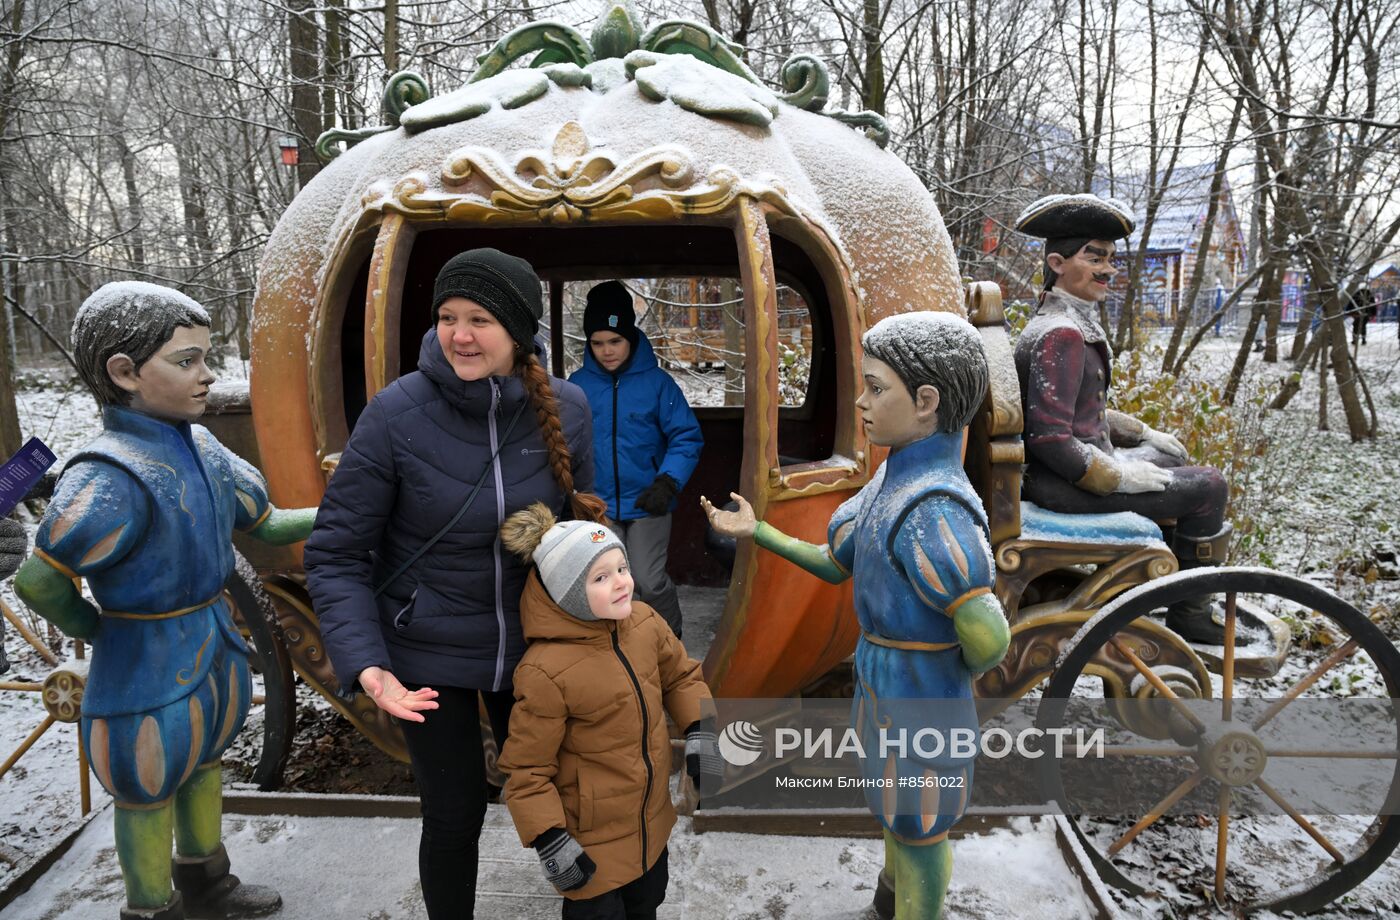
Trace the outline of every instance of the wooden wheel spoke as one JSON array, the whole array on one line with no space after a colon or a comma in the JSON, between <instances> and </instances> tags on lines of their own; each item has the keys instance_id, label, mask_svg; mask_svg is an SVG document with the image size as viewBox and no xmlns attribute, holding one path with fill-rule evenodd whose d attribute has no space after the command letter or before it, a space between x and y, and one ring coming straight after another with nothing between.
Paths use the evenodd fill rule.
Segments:
<instances>
[{"instance_id":1,"label":"wooden wheel spoke","mask_svg":"<svg viewBox=\"0 0 1400 920\"><path fill-rule=\"evenodd\" d=\"M1346 861L1344 855L1311 823L1261 777L1255 780L1254 785L1258 787L1315 841L1328 853L1335 862L1343 865Z\"/></svg>"},{"instance_id":2,"label":"wooden wheel spoke","mask_svg":"<svg viewBox=\"0 0 1400 920\"><path fill-rule=\"evenodd\" d=\"M3 777L56 721L54 715L48 714L36 728L3 764L0 764L0 777Z\"/></svg>"},{"instance_id":3,"label":"wooden wheel spoke","mask_svg":"<svg viewBox=\"0 0 1400 920\"><path fill-rule=\"evenodd\" d=\"M14 626L16 630L35 651L51 666L57 666L59 662L57 657L8 605L0 600L0 615Z\"/></svg>"},{"instance_id":4,"label":"wooden wheel spoke","mask_svg":"<svg viewBox=\"0 0 1400 920\"><path fill-rule=\"evenodd\" d=\"M1294 700L1324 676L1328 671L1348 658L1359 648L1359 641L1353 638L1335 650L1270 706L1252 723L1252 728L1256 731L1271 720Z\"/></svg>"},{"instance_id":5,"label":"wooden wheel spoke","mask_svg":"<svg viewBox=\"0 0 1400 920\"><path fill-rule=\"evenodd\" d=\"M1152 746L1106 745L1101 748L1091 747L1076 747L1071 750L1067 748L1067 754L1080 758L1089 756L1100 751L1104 757L1193 757L1196 753L1196 749L1172 745Z\"/></svg>"},{"instance_id":6,"label":"wooden wheel spoke","mask_svg":"<svg viewBox=\"0 0 1400 920\"><path fill-rule=\"evenodd\" d=\"M1229 818L1229 809L1231 798L1231 786L1221 784L1219 795L1218 823L1215 874L1215 895L1217 902L1223 902L1225 894L1225 886L1227 867L1227 853Z\"/></svg>"},{"instance_id":7,"label":"wooden wheel spoke","mask_svg":"<svg viewBox=\"0 0 1400 920\"><path fill-rule=\"evenodd\" d=\"M1233 704L1233 688L1237 626L1237 594L1231 591L1227 596L1225 615L1224 638L1224 652L1222 662L1222 719L1227 722L1232 720Z\"/></svg>"},{"instance_id":8,"label":"wooden wheel spoke","mask_svg":"<svg viewBox=\"0 0 1400 920\"><path fill-rule=\"evenodd\" d=\"M1343 759L1356 760L1360 759L1393 760L1400 759L1400 753L1393 749L1337 749L1333 750L1315 749L1266 749L1266 753L1269 758L1300 758Z\"/></svg>"},{"instance_id":9,"label":"wooden wheel spoke","mask_svg":"<svg viewBox=\"0 0 1400 920\"><path fill-rule=\"evenodd\" d=\"M1132 649L1118 637L1115 636L1109 640L1111 645L1142 674L1145 679L1165 698L1169 700L1179 713L1195 728L1199 731L1204 729L1202 722L1186 705L1182 699L1148 666L1144 663Z\"/></svg>"},{"instance_id":10,"label":"wooden wheel spoke","mask_svg":"<svg viewBox=\"0 0 1400 920\"><path fill-rule=\"evenodd\" d=\"M1197 770L1170 793L1111 846L1107 849L1107 855L1110 859L1124 848L1144 830L1159 819L1177 802L1188 794L1204 780L1206 773L1202 770Z\"/></svg>"}]
</instances>

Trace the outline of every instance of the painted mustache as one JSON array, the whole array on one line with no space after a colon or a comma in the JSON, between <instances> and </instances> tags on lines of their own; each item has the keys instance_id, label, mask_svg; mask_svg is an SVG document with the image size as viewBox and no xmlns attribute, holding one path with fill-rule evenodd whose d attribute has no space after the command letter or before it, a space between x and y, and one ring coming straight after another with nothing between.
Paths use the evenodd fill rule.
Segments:
<instances>
[{"instance_id":1,"label":"painted mustache","mask_svg":"<svg viewBox=\"0 0 1400 920\"><path fill-rule=\"evenodd\" d=\"M1113 276L1111 273L1095 273L1093 277L1095 281L1106 284L1110 282Z\"/></svg>"}]
</instances>

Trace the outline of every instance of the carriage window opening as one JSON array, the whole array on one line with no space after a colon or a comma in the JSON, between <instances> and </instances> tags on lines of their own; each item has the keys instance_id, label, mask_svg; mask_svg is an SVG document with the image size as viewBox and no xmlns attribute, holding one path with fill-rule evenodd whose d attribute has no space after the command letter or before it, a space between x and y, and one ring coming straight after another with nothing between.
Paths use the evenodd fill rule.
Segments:
<instances>
[{"instance_id":1,"label":"carriage window opening","mask_svg":"<svg viewBox=\"0 0 1400 920\"><path fill-rule=\"evenodd\" d=\"M693 408L744 406L745 323L743 290L738 279L723 277L668 277L621 280L632 294L639 328L651 343L658 364L678 382ZM798 291L781 284L778 289L778 347L780 406L801 407L806 403L811 366L812 324L810 310ZM564 305L565 375L582 366L586 342L581 330L588 291L597 281L572 281L565 284Z\"/></svg>"}]
</instances>

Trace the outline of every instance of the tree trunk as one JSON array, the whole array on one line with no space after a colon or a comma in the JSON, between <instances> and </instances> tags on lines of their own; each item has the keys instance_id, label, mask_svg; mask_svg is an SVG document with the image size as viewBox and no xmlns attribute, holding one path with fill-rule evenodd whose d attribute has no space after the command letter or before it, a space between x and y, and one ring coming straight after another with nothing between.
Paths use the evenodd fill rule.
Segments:
<instances>
[{"instance_id":1,"label":"tree trunk","mask_svg":"<svg viewBox=\"0 0 1400 920\"><path fill-rule=\"evenodd\" d=\"M1345 319L1339 315L1330 318L1332 343L1333 367L1350 438L1355 443L1371 437L1371 428L1367 421L1357 385L1357 373L1353 371L1349 352L1346 345Z\"/></svg>"},{"instance_id":2,"label":"tree trunk","mask_svg":"<svg viewBox=\"0 0 1400 920\"><path fill-rule=\"evenodd\" d=\"M1318 431L1330 431L1328 416L1328 386L1327 375L1329 358L1332 345L1329 336L1324 335L1321 329L1318 336L1322 343L1319 353L1318 375L1319 389Z\"/></svg>"},{"instance_id":3,"label":"tree trunk","mask_svg":"<svg viewBox=\"0 0 1400 920\"><path fill-rule=\"evenodd\" d=\"M383 58L387 74L392 75L399 70L398 43L399 7L398 0L385 0L384 11Z\"/></svg>"},{"instance_id":4,"label":"tree trunk","mask_svg":"<svg viewBox=\"0 0 1400 920\"><path fill-rule=\"evenodd\" d=\"M881 115L885 114L886 94L882 38L880 32L880 0L863 0L863 12L862 35L865 60L864 75L864 106L869 110Z\"/></svg>"},{"instance_id":5,"label":"tree trunk","mask_svg":"<svg viewBox=\"0 0 1400 920\"><path fill-rule=\"evenodd\" d=\"M1272 298L1266 305L1266 336L1264 346L1263 360L1267 363L1278 363L1278 339L1281 321L1282 307L1281 298Z\"/></svg>"},{"instance_id":6,"label":"tree trunk","mask_svg":"<svg viewBox=\"0 0 1400 920\"><path fill-rule=\"evenodd\" d=\"M291 103L293 120L298 140L298 157L297 174L299 186L304 187L322 168L314 150L315 142L321 131L320 99L316 83L319 75L318 36L312 0L291 0L288 4L288 43L292 84Z\"/></svg>"},{"instance_id":7,"label":"tree trunk","mask_svg":"<svg viewBox=\"0 0 1400 920\"><path fill-rule=\"evenodd\" d=\"M1237 100L1226 139L1215 164L1215 171L1211 181L1209 202L1203 225L1187 293L1179 307L1168 346L1161 365L1164 372L1174 365L1186 328L1190 323L1196 300L1202 286L1229 155L1234 145L1234 140L1243 108L1243 96Z\"/></svg>"},{"instance_id":8,"label":"tree trunk","mask_svg":"<svg viewBox=\"0 0 1400 920\"><path fill-rule=\"evenodd\" d=\"M10 347L10 331L8 322L0 322L0 458L7 459L19 451L22 444L17 408L15 383L14 378L15 366L9 361Z\"/></svg>"},{"instance_id":9,"label":"tree trunk","mask_svg":"<svg viewBox=\"0 0 1400 920\"><path fill-rule=\"evenodd\" d=\"M344 0L328 0L323 13L326 33L326 49L323 68L321 102L322 130L329 130L337 124L337 91L344 85L345 73L342 26ZM341 112L344 125L349 125L348 112Z\"/></svg>"},{"instance_id":10,"label":"tree trunk","mask_svg":"<svg viewBox=\"0 0 1400 920\"><path fill-rule=\"evenodd\" d=\"M1228 406L1233 406L1247 363L1255 335L1261 322L1263 311L1262 303L1257 297L1251 309L1251 315L1228 379L1222 402Z\"/></svg>"},{"instance_id":11,"label":"tree trunk","mask_svg":"<svg viewBox=\"0 0 1400 920\"><path fill-rule=\"evenodd\" d=\"M130 260L135 268L144 269L146 265L142 224L143 220L142 203L137 178L137 165L135 156L122 133L122 127L118 124L111 138L116 146L121 168L130 228L126 236Z\"/></svg>"}]
</instances>

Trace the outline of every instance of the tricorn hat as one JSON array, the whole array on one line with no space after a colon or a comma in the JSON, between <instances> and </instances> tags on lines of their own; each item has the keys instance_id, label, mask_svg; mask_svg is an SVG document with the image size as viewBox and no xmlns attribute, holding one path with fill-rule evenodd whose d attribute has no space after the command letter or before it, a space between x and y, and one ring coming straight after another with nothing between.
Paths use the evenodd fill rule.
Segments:
<instances>
[{"instance_id":1,"label":"tricorn hat","mask_svg":"<svg viewBox=\"0 0 1400 920\"><path fill-rule=\"evenodd\" d=\"M1083 193L1049 195L1034 202L1026 208L1016 220L1014 229L1030 236L1048 239L1080 238L1115 240L1128 236L1136 226L1130 207L1115 199Z\"/></svg>"}]
</instances>

